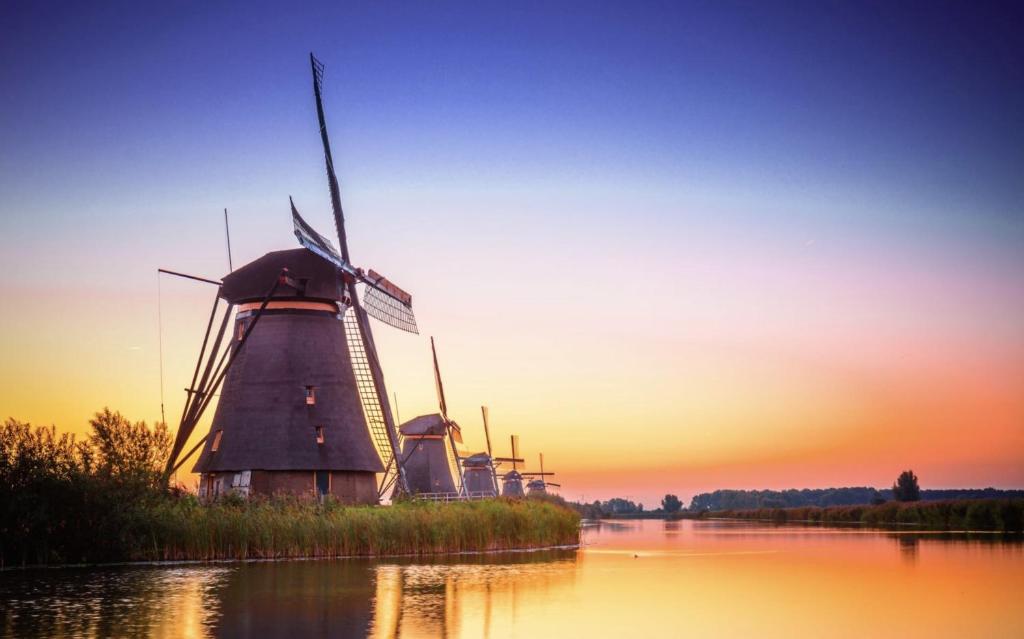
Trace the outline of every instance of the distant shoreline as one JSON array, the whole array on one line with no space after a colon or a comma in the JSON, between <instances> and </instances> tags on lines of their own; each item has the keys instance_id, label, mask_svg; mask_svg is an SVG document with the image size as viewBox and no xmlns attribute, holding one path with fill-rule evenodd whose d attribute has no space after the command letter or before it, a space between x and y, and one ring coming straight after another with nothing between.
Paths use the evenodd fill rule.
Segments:
<instances>
[{"instance_id":1,"label":"distant shoreline","mask_svg":"<svg viewBox=\"0 0 1024 639\"><path fill-rule=\"evenodd\" d=\"M779 524L794 523L818 525L847 525L883 529L912 529L924 531L957 532L1024 533L1024 499L993 499L962 499L935 501L891 502L874 505L743 509L680 513L671 519L732 520L761 521Z\"/></svg>"}]
</instances>

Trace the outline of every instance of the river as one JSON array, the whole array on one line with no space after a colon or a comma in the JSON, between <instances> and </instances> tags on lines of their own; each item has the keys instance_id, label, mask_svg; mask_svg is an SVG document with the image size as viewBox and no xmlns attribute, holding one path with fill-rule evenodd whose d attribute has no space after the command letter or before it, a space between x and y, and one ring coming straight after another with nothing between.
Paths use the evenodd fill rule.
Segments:
<instances>
[{"instance_id":1,"label":"river","mask_svg":"<svg viewBox=\"0 0 1024 639\"><path fill-rule=\"evenodd\" d=\"M0 633L5 636L162 637L531 637L858 637L1024 637L1024 543L998 536L904 533L791 526L777 527L738 522L645 520L604 522L586 526L581 549L447 557L431 560L331 560L31 570L0 572Z\"/></svg>"}]
</instances>

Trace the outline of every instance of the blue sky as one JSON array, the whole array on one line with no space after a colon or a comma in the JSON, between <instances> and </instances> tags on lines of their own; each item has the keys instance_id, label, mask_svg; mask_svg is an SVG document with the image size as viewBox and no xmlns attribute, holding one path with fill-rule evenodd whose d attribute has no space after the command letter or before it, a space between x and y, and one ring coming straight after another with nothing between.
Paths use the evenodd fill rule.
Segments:
<instances>
[{"instance_id":1,"label":"blue sky","mask_svg":"<svg viewBox=\"0 0 1024 639\"><path fill-rule=\"evenodd\" d=\"M342 157L353 157L348 173L366 172L379 182L505 186L557 181L636 184L659 189L730 182L751 190L830 191L841 197L871 190L910 206L935 204L988 217L1019 218L1024 140L1019 114L1024 112L1019 15L954 4L830 3L732 5L683 3L522 5L441 3L435 6L337 3L300 9L267 4L145 8L129 3L99 9L43 3L15 4L4 9L3 78L4 189L19 202L35 199L51 176L66 174L69 189L95 195L144 188L164 197L182 181L211 176L240 191L253 171L277 176L290 165L315 166L303 55L313 49L328 66L328 102Z\"/></svg>"}]
</instances>

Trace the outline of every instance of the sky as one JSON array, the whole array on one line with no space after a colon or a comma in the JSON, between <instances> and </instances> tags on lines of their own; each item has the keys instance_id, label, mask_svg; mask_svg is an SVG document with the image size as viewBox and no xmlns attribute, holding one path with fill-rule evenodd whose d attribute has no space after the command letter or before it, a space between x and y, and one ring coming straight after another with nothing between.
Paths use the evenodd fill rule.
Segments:
<instances>
[{"instance_id":1,"label":"sky","mask_svg":"<svg viewBox=\"0 0 1024 639\"><path fill-rule=\"evenodd\" d=\"M924 487L1024 487L1024 40L1020 5L984 3L330 3L302 8L260 3L76 4L7 2L0 12L0 415L85 434L89 417L105 405L152 424L164 411L175 426L214 292L206 285L156 276L158 266L218 279L228 272L221 211L229 209L235 265L294 246L287 197L321 233L334 232L307 62L311 50L326 64L325 104L354 263L380 271L412 293L422 336L375 328L387 383L403 419L436 410L428 336L436 336L451 415L463 426L468 449L484 448L479 406L489 405L495 442L517 433L531 463L541 451L571 500L625 496L652 506L668 491L685 498L710 489L889 485L902 469L913 468Z\"/></svg>"}]
</instances>

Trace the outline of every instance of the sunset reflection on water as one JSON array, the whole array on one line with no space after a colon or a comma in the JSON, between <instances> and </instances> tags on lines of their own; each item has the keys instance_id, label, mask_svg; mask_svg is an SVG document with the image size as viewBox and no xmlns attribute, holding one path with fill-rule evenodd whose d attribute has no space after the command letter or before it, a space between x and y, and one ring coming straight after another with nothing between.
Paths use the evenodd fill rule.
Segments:
<instances>
[{"instance_id":1,"label":"sunset reflection on water","mask_svg":"<svg viewBox=\"0 0 1024 639\"><path fill-rule=\"evenodd\" d=\"M997 536L908 533L789 526L771 527L737 522L607 521L585 526L582 549L449 557L433 560L354 560L263 562L202 566L32 571L0 574L4 607L0 615L0 629L10 636L257 636L515 637L653 635L760 637L877 637L1024 636L1024 623L1017 607L1024 588L1024 547L1019 540Z\"/></svg>"}]
</instances>

